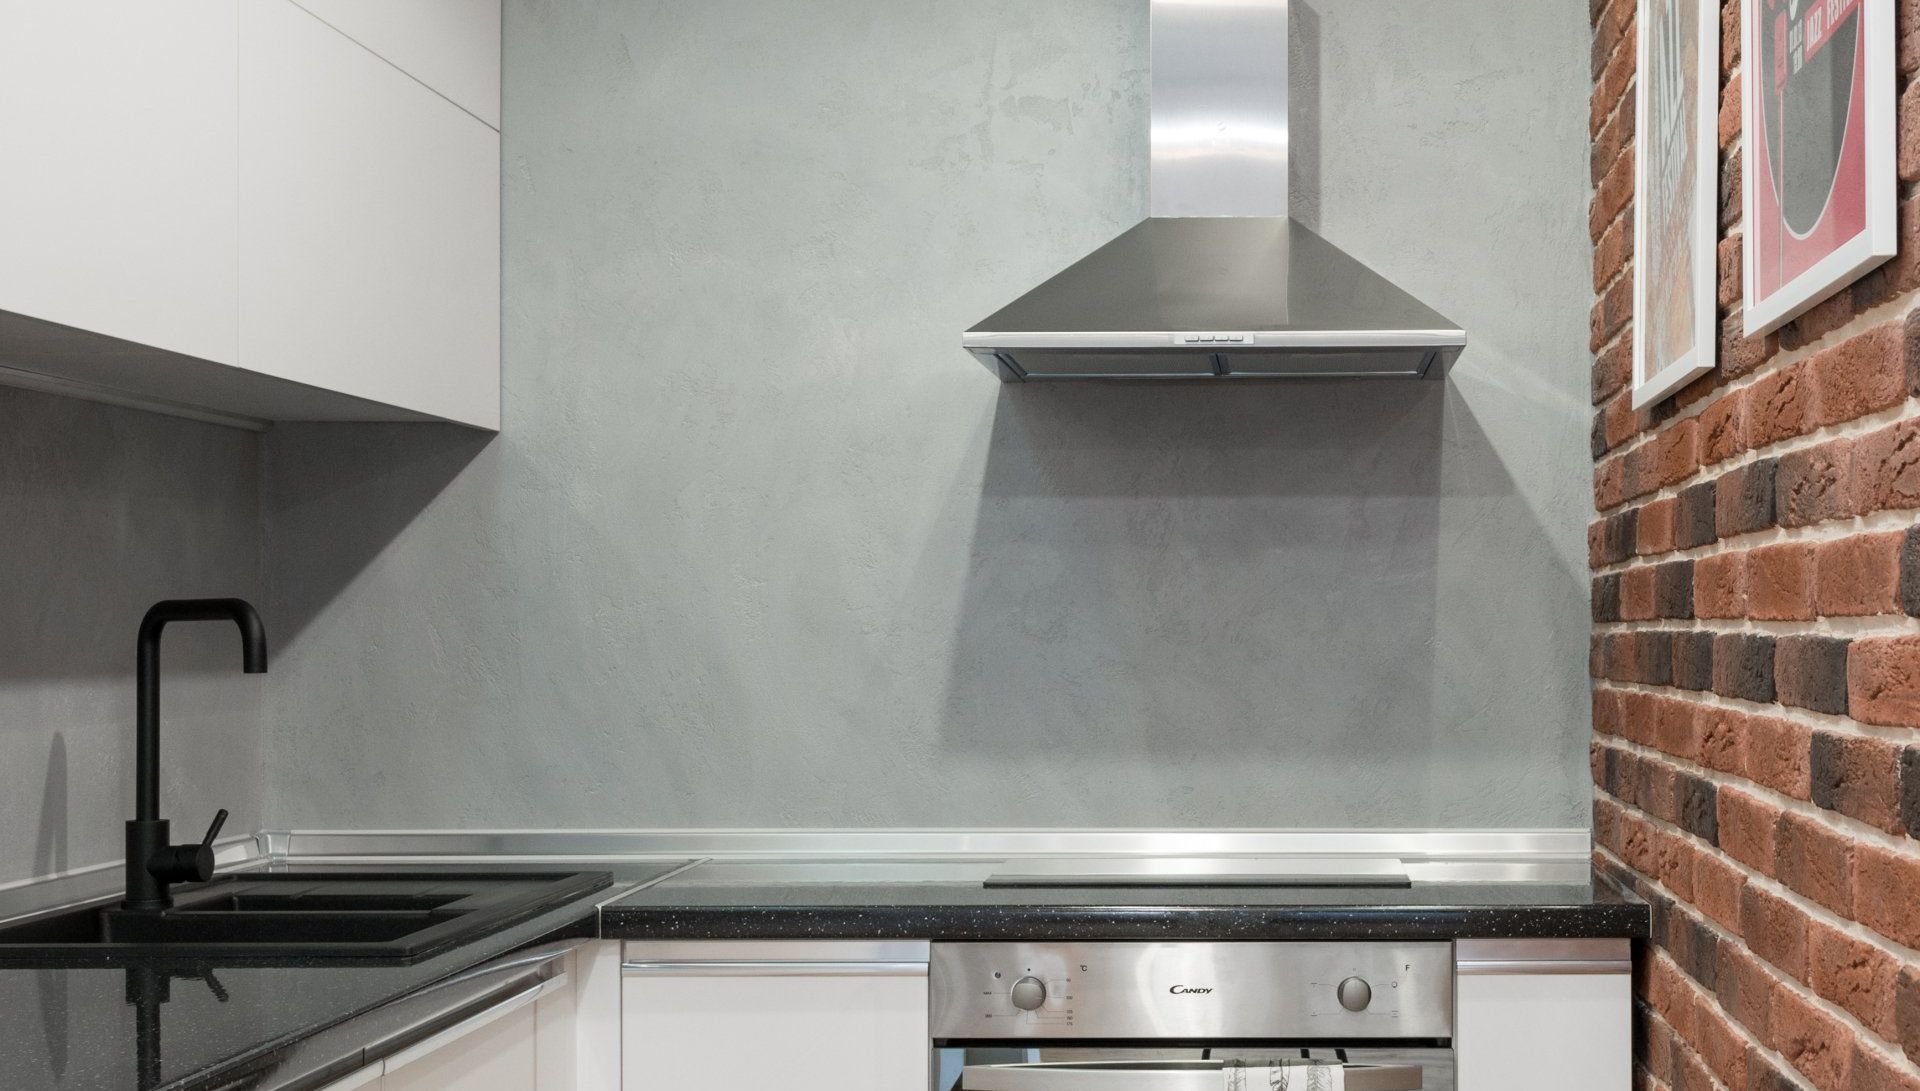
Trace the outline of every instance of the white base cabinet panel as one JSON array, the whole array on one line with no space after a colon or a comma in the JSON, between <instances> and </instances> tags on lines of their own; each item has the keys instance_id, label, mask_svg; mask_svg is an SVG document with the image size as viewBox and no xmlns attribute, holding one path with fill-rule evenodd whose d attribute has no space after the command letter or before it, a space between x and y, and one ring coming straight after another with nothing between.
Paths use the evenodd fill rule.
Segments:
<instances>
[{"instance_id":1,"label":"white base cabinet panel","mask_svg":"<svg viewBox=\"0 0 1920 1091\"><path fill-rule=\"evenodd\" d=\"M1631 972L1629 940L1538 941L1462 941L1456 945L1455 1041L1458 1091L1627 1091L1631 1085Z\"/></svg>"},{"instance_id":2,"label":"white base cabinet panel","mask_svg":"<svg viewBox=\"0 0 1920 1091\"><path fill-rule=\"evenodd\" d=\"M916 956L898 957L874 943L797 941L737 943L691 942L629 944L622 986L623 1091L666 1091L780 1088L784 1091L920 1091L929 1082L928 999L924 943Z\"/></svg>"}]
</instances>

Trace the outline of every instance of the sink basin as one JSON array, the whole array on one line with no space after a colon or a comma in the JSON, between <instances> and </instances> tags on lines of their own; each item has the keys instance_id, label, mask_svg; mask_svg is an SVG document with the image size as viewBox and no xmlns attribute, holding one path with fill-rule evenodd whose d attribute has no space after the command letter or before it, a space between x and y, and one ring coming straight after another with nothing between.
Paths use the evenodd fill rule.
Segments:
<instances>
[{"instance_id":1,"label":"sink basin","mask_svg":"<svg viewBox=\"0 0 1920 1091\"><path fill-rule=\"evenodd\" d=\"M96 959L106 956L220 959L346 958L379 961L409 961L431 955L612 884L609 873L414 874L329 872L237 875L174 890L175 906L160 912L130 912L113 903L56 912L0 927L0 962Z\"/></svg>"}]
</instances>

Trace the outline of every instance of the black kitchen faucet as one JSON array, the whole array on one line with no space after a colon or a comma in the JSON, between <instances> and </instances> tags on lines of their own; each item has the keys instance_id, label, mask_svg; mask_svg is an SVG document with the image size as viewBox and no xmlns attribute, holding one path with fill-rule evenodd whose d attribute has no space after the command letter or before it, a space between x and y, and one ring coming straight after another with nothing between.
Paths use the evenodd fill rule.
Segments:
<instances>
[{"instance_id":1,"label":"black kitchen faucet","mask_svg":"<svg viewBox=\"0 0 1920 1091\"><path fill-rule=\"evenodd\" d=\"M163 600L149 609L139 627L137 659L136 760L136 816L126 824L126 895L123 905L127 910L164 910L173 904L168 891L172 883L210 880L215 866L212 845L228 814L220 809L199 844L171 845L168 822L159 817L159 652L162 630L171 621L230 620L240 628L243 642L243 671L252 675L267 672L267 644L264 627L255 608L242 599Z\"/></svg>"}]
</instances>

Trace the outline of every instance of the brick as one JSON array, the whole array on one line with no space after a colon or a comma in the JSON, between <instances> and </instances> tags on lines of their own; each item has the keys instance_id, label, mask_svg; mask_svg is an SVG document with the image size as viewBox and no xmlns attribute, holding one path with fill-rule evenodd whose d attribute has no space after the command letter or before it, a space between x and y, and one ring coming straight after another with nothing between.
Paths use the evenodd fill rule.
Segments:
<instances>
[{"instance_id":1,"label":"brick","mask_svg":"<svg viewBox=\"0 0 1920 1091\"><path fill-rule=\"evenodd\" d=\"M1782 813L1781 808L1754 794L1736 788L1725 788L1717 793L1718 824L1721 848L1731 857L1764 874L1773 875L1777 854L1777 826Z\"/></svg>"},{"instance_id":2,"label":"brick","mask_svg":"<svg viewBox=\"0 0 1920 1091\"><path fill-rule=\"evenodd\" d=\"M1655 618L1654 593L1654 569L1650 566L1642 565L1620 572L1620 588L1619 605L1621 620L1642 621Z\"/></svg>"},{"instance_id":3,"label":"brick","mask_svg":"<svg viewBox=\"0 0 1920 1091\"><path fill-rule=\"evenodd\" d=\"M1855 489L1851 487L1852 443L1843 439L1786 454L1779 459L1775 485L1775 512L1778 523L1783 526L1803 526L1854 514Z\"/></svg>"},{"instance_id":4,"label":"brick","mask_svg":"<svg viewBox=\"0 0 1920 1091\"><path fill-rule=\"evenodd\" d=\"M1866 638L1854 641L1849 651L1849 709L1853 717L1867 723L1895 726L1920 726L1920 637L1896 637L1892 638Z\"/></svg>"},{"instance_id":5,"label":"brick","mask_svg":"<svg viewBox=\"0 0 1920 1091\"><path fill-rule=\"evenodd\" d=\"M1802 800L1810 800L1811 729L1797 722L1772 716L1750 715L1746 721L1746 775L1752 781L1787 796Z\"/></svg>"},{"instance_id":6,"label":"brick","mask_svg":"<svg viewBox=\"0 0 1920 1091\"><path fill-rule=\"evenodd\" d=\"M1662 752L1691 761L1698 761L1701 741L1697 720L1698 707L1693 702L1660 698L1655 702L1653 745Z\"/></svg>"},{"instance_id":7,"label":"brick","mask_svg":"<svg viewBox=\"0 0 1920 1091\"><path fill-rule=\"evenodd\" d=\"M1594 472L1594 501L1596 510L1605 511L1616 507L1625 501L1629 494L1626 481L1627 459L1623 456L1608 459L1596 464Z\"/></svg>"},{"instance_id":8,"label":"brick","mask_svg":"<svg viewBox=\"0 0 1920 1091\"><path fill-rule=\"evenodd\" d=\"M1843 638L1812 636L1788 636L1779 638L1776 644L1774 667L1777 698L1781 703L1825 713L1844 715L1848 708L1848 684L1847 665L1849 641Z\"/></svg>"},{"instance_id":9,"label":"brick","mask_svg":"<svg viewBox=\"0 0 1920 1091\"><path fill-rule=\"evenodd\" d=\"M1712 659L1713 633L1706 631L1691 631L1673 634L1673 663L1671 683L1680 688L1697 691L1709 690L1712 685Z\"/></svg>"},{"instance_id":10,"label":"brick","mask_svg":"<svg viewBox=\"0 0 1920 1091\"><path fill-rule=\"evenodd\" d=\"M1909 312L1904 323L1902 351L1904 355L1906 382L1906 393L1911 396L1920 396L1920 310Z\"/></svg>"},{"instance_id":11,"label":"brick","mask_svg":"<svg viewBox=\"0 0 1920 1091\"><path fill-rule=\"evenodd\" d=\"M1736 709L1702 707L1699 712L1699 729L1701 736L1701 763L1709 768L1743 777L1747 775L1747 748L1749 714ZM1711 634L1690 634L1707 636L1709 647Z\"/></svg>"},{"instance_id":12,"label":"brick","mask_svg":"<svg viewBox=\"0 0 1920 1091\"><path fill-rule=\"evenodd\" d=\"M1598 523L1597 541L1592 547L1594 564L1601 565L1618 563L1633 554L1637 522L1636 509L1630 509L1602 519Z\"/></svg>"},{"instance_id":13,"label":"brick","mask_svg":"<svg viewBox=\"0 0 1920 1091\"><path fill-rule=\"evenodd\" d=\"M1812 421L1820 425L1834 425L1897 405L1906 398L1905 333L1900 320L1883 323L1813 355L1805 362L1813 387Z\"/></svg>"},{"instance_id":14,"label":"brick","mask_svg":"<svg viewBox=\"0 0 1920 1091\"><path fill-rule=\"evenodd\" d=\"M1732 457L1746 450L1742 412L1744 394L1740 391L1731 391L1707 406L1700 414L1700 463L1710 465Z\"/></svg>"},{"instance_id":15,"label":"brick","mask_svg":"<svg viewBox=\"0 0 1920 1091\"><path fill-rule=\"evenodd\" d=\"M1597 354L1593 367L1590 395L1593 403L1599 403L1625 388L1631 376L1632 358L1632 348L1631 339L1621 339Z\"/></svg>"},{"instance_id":16,"label":"brick","mask_svg":"<svg viewBox=\"0 0 1920 1091\"><path fill-rule=\"evenodd\" d=\"M1852 444L1852 474L1855 484L1854 510L1862 515L1880 510L1920 508L1920 421L1905 421L1856 438Z\"/></svg>"},{"instance_id":17,"label":"brick","mask_svg":"<svg viewBox=\"0 0 1920 1091\"><path fill-rule=\"evenodd\" d=\"M1710 543L1716 539L1716 485L1714 481L1706 481L1687 487L1677 496L1674 519L1674 543L1676 548L1691 548Z\"/></svg>"},{"instance_id":18,"label":"brick","mask_svg":"<svg viewBox=\"0 0 1920 1091\"><path fill-rule=\"evenodd\" d=\"M1899 820L1902 827L1910 836L1920 837L1920 747L1908 746L1902 749L1899 764Z\"/></svg>"},{"instance_id":19,"label":"brick","mask_svg":"<svg viewBox=\"0 0 1920 1091\"><path fill-rule=\"evenodd\" d=\"M1920 0L1900 0L1895 25L1898 42L1896 54L1898 70L1904 75L1920 70Z\"/></svg>"},{"instance_id":20,"label":"brick","mask_svg":"<svg viewBox=\"0 0 1920 1091\"><path fill-rule=\"evenodd\" d=\"M1722 239L1718 244L1717 257L1717 305L1723 310L1741 301L1742 279L1742 237L1735 234Z\"/></svg>"},{"instance_id":21,"label":"brick","mask_svg":"<svg viewBox=\"0 0 1920 1091\"><path fill-rule=\"evenodd\" d=\"M1617 160L1595 188L1589 207L1589 240L1597 240L1620 213L1625 210L1632 198L1635 150L1630 146L1623 149ZM1616 285L1626 283L1631 294L1631 276L1623 275Z\"/></svg>"},{"instance_id":22,"label":"brick","mask_svg":"<svg viewBox=\"0 0 1920 1091\"><path fill-rule=\"evenodd\" d=\"M1852 319L1857 311L1854 293L1843 289L1821 300L1780 330L1782 347L1790 350L1806 347L1838 329ZM1807 376L1808 395L1811 400L1811 378Z\"/></svg>"},{"instance_id":23,"label":"brick","mask_svg":"<svg viewBox=\"0 0 1920 1091\"><path fill-rule=\"evenodd\" d=\"M1899 594L1901 611L1911 616L1920 616L1920 525L1906 531L1902 539L1899 563L1900 571L1900 589Z\"/></svg>"},{"instance_id":24,"label":"brick","mask_svg":"<svg viewBox=\"0 0 1920 1091\"><path fill-rule=\"evenodd\" d=\"M1590 97L1590 134L1598 132L1609 117L1618 109L1633 110L1633 104L1625 99L1629 93L1637 60L1634 49L1619 48L1595 81Z\"/></svg>"},{"instance_id":25,"label":"brick","mask_svg":"<svg viewBox=\"0 0 1920 1091\"><path fill-rule=\"evenodd\" d=\"M1908 1058L1916 1063L1920 1063L1920 967L1909 966L1902 968L1896 988L1894 1004L1898 1042Z\"/></svg>"},{"instance_id":26,"label":"brick","mask_svg":"<svg viewBox=\"0 0 1920 1091\"><path fill-rule=\"evenodd\" d=\"M1593 253L1592 281L1594 292L1599 293L1625 269L1632 256L1634 239L1632 207L1630 202L1622 211L1626 213L1613 221L1594 244ZM1617 118L1603 135L1618 136L1632 123L1622 126ZM1604 170L1595 182L1604 181ZM1600 149L1596 146L1596 168ZM1611 157L1607 165L1611 166Z\"/></svg>"},{"instance_id":27,"label":"brick","mask_svg":"<svg viewBox=\"0 0 1920 1091\"><path fill-rule=\"evenodd\" d=\"M1774 641L1772 637L1749 634L1717 634L1714 645L1714 691L1724 696L1764 703L1774 700Z\"/></svg>"},{"instance_id":28,"label":"brick","mask_svg":"<svg viewBox=\"0 0 1920 1091\"><path fill-rule=\"evenodd\" d=\"M1811 425L1811 401L1806 369L1804 363L1786 366L1762 378L1747 390L1744 442L1748 448L1757 448L1803 434Z\"/></svg>"},{"instance_id":29,"label":"brick","mask_svg":"<svg viewBox=\"0 0 1920 1091\"><path fill-rule=\"evenodd\" d=\"M1908 947L1920 946L1920 899L1915 892L1920 890L1920 860L1911 855L1894 852L1877 845L1862 843L1856 849L1853 901L1855 919L1884 936Z\"/></svg>"},{"instance_id":30,"label":"brick","mask_svg":"<svg viewBox=\"0 0 1920 1091\"><path fill-rule=\"evenodd\" d=\"M1724 538L1774 526L1774 489L1777 464L1775 460L1767 459L1747 464L1721 475L1716 481L1716 528L1718 536Z\"/></svg>"},{"instance_id":31,"label":"brick","mask_svg":"<svg viewBox=\"0 0 1920 1091\"><path fill-rule=\"evenodd\" d=\"M1656 616L1663 619L1691 619L1693 615L1693 561L1680 560L1658 565L1653 570L1653 603Z\"/></svg>"},{"instance_id":32,"label":"brick","mask_svg":"<svg viewBox=\"0 0 1920 1091\"><path fill-rule=\"evenodd\" d=\"M1794 979L1804 981L1808 975L1808 916L1785 900L1750 883L1742 895L1742 935L1749 951Z\"/></svg>"},{"instance_id":33,"label":"brick","mask_svg":"<svg viewBox=\"0 0 1920 1091\"><path fill-rule=\"evenodd\" d=\"M1695 903L1702 913L1736 936L1740 934L1740 903L1747 881L1743 873L1713 852L1700 852L1694 866L1694 881Z\"/></svg>"},{"instance_id":34,"label":"brick","mask_svg":"<svg viewBox=\"0 0 1920 1091\"><path fill-rule=\"evenodd\" d=\"M1773 1045L1782 1056L1821 1091L1849 1091L1853 1039L1843 1023L1820 1010L1815 1004L1789 989L1775 990L1771 1016Z\"/></svg>"},{"instance_id":35,"label":"brick","mask_svg":"<svg viewBox=\"0 0 1920 1091\"><path fill-rule=\"evenodd\" d=\"M1896 1035L1893 1000L1899 972L1899 963L1882 949L1846 935L1824 924L1813 924L1810 929L1809 958L1810 984L1817 994L1848 1011L1877 1034L1890 1039Z\"/></svg>"},{"instance_id":36,"label":"brick","mask_svg":"<svg viewBox=\"0 0 1920 1091\"><path fill-rule=\"evenodd\" d=\"M1700 1021L1700 1034L1699 1055L1714 1078L1722 1086L1729 1088L1745 1088L1747 1084L1747 1043L1727 1022L1716 1014ZM1702 1084L1697 1087L1690 1082L1686 1091L1713 1091L1710 1084Z\"/></svg>"},{"instance_id":37,"label":"brick","mask_svg":"<svg viewBox=\"0 0 1920 1091\"><path fill-rule=\"evenodd\" d=\"M1591 695L1592 720L1596 733L1608 735L1618 734L1624 710L1624 695L1621 691L1609 689L1595 689Z\"/></svg>"},{"instance_id":38,"label":"brick","mask_svg":"<svg viewBox=\"0 0 1920 1091\"><path fill-rule=\"evenodd\" d=\"M1773 333L1747 337L1743 331L1743 316L1737 311L1722 319L1718 349L1719 369L1728 378L1737 378L1754 372L1777 354L1779 348L1778 335ZM1739 168L1737 155L1729 168L1737 179ZM1734 207L1739 207L1736 199Z\"/></svg>"},{"instance_id":39,"label":"brick","mask_svg":"<svg viewBox=\"0 0 1920 1091\"><path fill-rule=\"evenodd\" d=\"M1636 552L1642 556L1670 552L1675 548L1674 521L1678 505L1677 498L1669 497L1647 503L1638 509Z\"/></svg>"},{"instance_id":40,"label":"brick","mask_svg":"<svg viewBox=\"0 0 1920 1091\"><path fill-rule=\"evenodd\" d=\"M1736 945L1729 945L1722 951L1716 987L1716 997L1725 1011L1762 1041L1767 1041L1770 1036L1771 995L1776 986L1760 960L1747 949Z\"/></svg>"},{"instance_id":41,"label":"brick","mask_svg":"<svg viewBox=\"0 0 1920 1091\"><path fill-rule=\"evenodd\" d=\"M1898 612L1902 550L1905 539L1911 537L1916 543L1916 561L1920 563L1920 535L1891 533L1859 535L1816 545L1816 608L1822 616L1865 616Z\"/></svg>"},{"instance_id":42,"label":"brick","mask_svg":"<svg viewBox=\"0 0 1920 1091\"><path fill-rule=\"evenodd\" d=\"M1920 1091L1920 1078L1898 1067L1864 1042L1856 1042L1852 1061L1850 1091Z\"/></svg>"},{"instance_id":43,"label":"brick","mask_svg":"<svg viewBox=\"0 0 1920 1091\"><path fill-rule=\"evenodd\" d=\"M1750 1049L1748 1056L1748 1085L1738 1091L1804 1091L1803 1084L1774 1065L1771 1058L1755 1049Z\"/></svg>"},{"instance_id":44,"label":"brick","mask_svg":"<svg viewBox=\"0 0 1920 1091\"><path fill-rule=\"evenodd\" d=\"M1809 620L1813 618L1813 552L1811 546L1800 542L1753 549L1746 556L1747 613L1749 617L1765 620Z\"/></svg>"},{"instance_id":45,"label":"brick","mask_svg":"<svg viewBox=\"0 0 1920 1091\"><path fill-rule=\"evenodd\" d=\"M1676 775L1677 817L1676 825L1709 844L1718 845L1717 788L1712 782L1691 773L1681 772ZM1688 714L1685 718L1690 725L1694 718ZM1693 748L1697 751L1697 741Z\"/></svg>"},{"instance_id":46,"label":"brick","mask_svg":"<svg viewBox=\"0 0 1920 1091\"><path fill-rule=\"evenodd\" d=\"M1898 113L1897 172L1902 181L1920 180L1920 85L1909 86L1899 97Z\"/></svg>"},{"instance_id":47,"label":"brick","mask_svg":"<svg viewBox=\"0 0 1920 1091\"><path fill-rule=\"evenodd\" d=\"M1812 737L1810 751L1810 778L1813 803L1825 809L1835 811L1894 834L1904 830L1900 806L1901 748L1886 740L1816 731Z\"/></svg>"},{"instance_id":48,"label":"brick","mask_svg":"<svg viewBox=\"0 0 1920 1091\"><path fill-rule=\"evenodd\" d=\"M1651 446L1655 487L1671 486L1691 476L1699 467L1698 446L1698 419L1690 417L1677 422L1653 438Z\"/></svg>"},{"instance_id":49,"label":"brick","mask_svg":"<svg viewBox=\"0 0 1920 1091\"><path fill-rule=\"evenodd\" d=\"M1723 92L1718 117L1718 146L1723 149L1729 147L1739 136L1742 124L1740 91L1741 77L1736 73L1727 82Z\"/></svg>"},{"instance_id":50,"label":"brick","mask_svg":"<svg viewBox=\"0 0 1920 1091\"><path fill-rule=\"evenodd\" d=\"M1620 608L1620 574L1614 573L1595 578L1591 583L1590 599L1592 620L1597 623L1607 623L1621 621Z\"/></svg>"},{"instance_id":51,"label":"brick","mask_svg":"<svg viewBox=\"0 0 1920 1091\"><path fill-rule=\"evenodd\" d=\"M1748 599L1746 557L1744 553L1730 552L1697 559L1693 570L1695 584L1693 602L1696 616L1702 618L1737 618L1746 616Z\"/></svg>"},{"instance_id":52,"label":"brick","mask_svg":"<svg viewBox=\"0 0 1920 1091\"><path fill-rule=\"evenodd\" d=\"M1789 812L1783 815L1777 832L1777 863L1779 880L1798 893L1840 914L1850 914L1853 910L1854 843L1815 819Z\"/></svg>"}]
</instances>

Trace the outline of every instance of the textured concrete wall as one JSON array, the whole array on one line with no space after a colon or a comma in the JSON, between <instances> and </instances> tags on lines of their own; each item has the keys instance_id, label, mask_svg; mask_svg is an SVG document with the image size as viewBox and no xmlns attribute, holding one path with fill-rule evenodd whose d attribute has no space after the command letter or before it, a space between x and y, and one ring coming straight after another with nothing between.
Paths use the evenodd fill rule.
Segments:
<instances>
[{"instance_id":1,"label":"textured concrete wall","mask_svg":"<svg viewBox=\"0 0 1920 1091\"><path fill-rule=\"evenodd\" d=\"M147 605L167 597L242 596L262 604L258 440L251 433L0 387L0 751L0 882L122 857L123 823L132 813L135 634ZM232 810L231 830L255 829L263 822L264 680L240 674L238 636L231 626L193 625L170 627L164 646L162 805L180 833L196 834L220 805Z\"/></svg>"},{"instance_id":2,"label":"textured concrete wall","mask_svg":"<svg viewBox=\"0 0 1920 1091\"><path fill-rule=\"evenodd\" d=\"M313 825L1582 825L1586 820L1586 163L1586 29L1579 5L1309 0L1295 3L1295 206L1302 218L1465 326L1474 340L1450 385L1002 388L956 347L959 330L1136 220L1146 209L1146 0L507 3L505 69L505 432L489 445L455 431L318 427L279 429L266 440L274 609L294 635L274 685L270 799L275 822Z\"/></svg>"}]
</instances>

